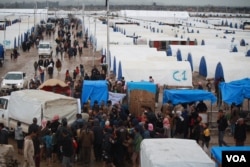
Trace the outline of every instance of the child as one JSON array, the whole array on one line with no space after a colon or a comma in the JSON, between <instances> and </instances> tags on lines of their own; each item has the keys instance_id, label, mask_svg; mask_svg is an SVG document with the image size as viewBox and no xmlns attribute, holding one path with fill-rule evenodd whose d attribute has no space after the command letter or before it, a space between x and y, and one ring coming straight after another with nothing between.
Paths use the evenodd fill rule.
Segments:
<instances>
[{"instance_id":1,"label":"child","mask_svg":"<svg viewBox=\"0 0 250 167\"><path fill-rule=\"evenodd\" d=\"M22 149L23 150L24 141L23 130L22 132L21 121L20 123L18 120L17 125L15 128L15 139L17 142L18 154L22 154L23 153Z\"/></svg>"},{"instance_id":2,"label":"child","mask_svg":"<svg viewBox=\"0 0 250 167\"><path fill-rule=\"evenodd\" d=\"M202 133L203 138L202 143L202 148L204 148L204 143L205 145L207 148L208 149L209 148L210 136L210 129L208 127L208 123L203 123L202 125L204 130L203 131L203 135Z\"/></svg>"},{"instance_id":3,"label":"child","mask_svg":"<svg viewBox=\"0 0 250 167\"><path fill-rule=\"evenodd\" d=\"M51 131L47 131L46 135L43 137L43 140L45 144L46 148L46 157L48 166L51 166L52 150L52 133Z\"/></svg>"},{"instance_id":4,"label":"child","mask_svg":"<svg viewBox=\"0 0 250 167\"><path fill-rule=\"evenodd\" d=\"M170 123L170 117L167 113L163 121L164 135L164 137L171 138L171 129L170 126L171 128Z\"/></svg>"}]
</instances>

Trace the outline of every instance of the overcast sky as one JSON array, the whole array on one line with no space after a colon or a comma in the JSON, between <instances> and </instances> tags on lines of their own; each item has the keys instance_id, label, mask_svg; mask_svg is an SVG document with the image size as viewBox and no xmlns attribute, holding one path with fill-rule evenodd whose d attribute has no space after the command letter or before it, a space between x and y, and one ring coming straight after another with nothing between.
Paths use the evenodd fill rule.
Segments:
<instances>
[{"instance_id":1,"label":"overcast sky","mask_svg":"<svg viewBox=\"0 0 250 167\"><path fill-rule=\"evenodd\" d=\"M110 4L123 4L121 5L129 4L133 4L142 5L140 4L150 5L154 2L158 5L179 5L202 6L206 5L221 6L241 6L241 7L245 6L250 7L250 0L110 0ZM77 3L80 2L78 3L93 4L105 4L105 0L74 0L76 4ZM72 2L72 0L71 1L67 0L68 2ZM61 0L58 2L63 1ZM41 1L43 0L39 0ZM62 0L64 1L66 0Z\"/></svg>"},{"instance_id":2,"label":"overcast sky","mask_svg":"<svg viewBox=\"0 0 250 167\"><path fill-rule=\"evenodd\" d=\"M147 5L151 5L155 2L158 5L178 5L202 6L206 5L221 6L236 7L234 6L241 7L250 7L250 0L109 0L111 5L118 5L116 4L125 5L140 5L142 4ZM106 0L11 0L11 2L31 2L38 1L36 2L56 1L60 1L58 2L63 3L67 2L69 4L75 4L73 5L81 4L83 3L87 5L91 4L95 5L96 4L101 5L103 4L104 5ZM0 2L10 2L10 0L0 0Z\"/></svg>"}]
</instances>

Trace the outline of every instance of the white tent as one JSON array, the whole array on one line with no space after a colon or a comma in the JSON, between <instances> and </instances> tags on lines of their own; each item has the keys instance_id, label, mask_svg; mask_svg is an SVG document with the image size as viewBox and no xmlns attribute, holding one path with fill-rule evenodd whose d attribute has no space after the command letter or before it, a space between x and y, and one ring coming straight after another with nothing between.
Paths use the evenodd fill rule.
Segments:
<instances>
[{"instance_id":1,"label":"white tent","mask_svg":"<svg viewBox=\"0 0 250 167\"><path fill-rule=\"evenodd\" d=\"M202 149L194 140L178 139L172 139L168 138L170 139L144 139L141 144L140 157L141 167L168 167L166 166L173 167L215 167L215 163Z\"/></svg>"},{"instance_id":2,"label":"white tent","mask_svg":"<svg viewBox=\"0 0 250 167\"><path fill-rule=\"evenodd\" d=\"M183 19L189 18L189 16L188 12L172 11L157 11L141 10L121 10L120 13L121 16L137 18L145 17L150 18L181 18L185 18Z\"/></svg>"},{"instance_id":3,"label":"white tent","mask_svg":"<svg viewBox=\"0 0 250 167\"><path fill-rule=\"evenodd\" d=\"M34 12L34 9L0 9L0 12L3 13L7 13L10 15L6 15L5 14L4 19L8 19L10 17L14 17L17 19L22 21L11 25L12 26L7 26L5 31L0 31L0 43L4 44L4 40L8 41L6 45L5 46L6 49L10 49L14 48L15 39L16 37L16 45L18 45L18 35L19 37L19 44L21 44L21 33L23 36L23 34L28 32L31 33L32 26L33 28L36 24L40 23L40 20L46 20L47 16L48 9L36 9ZM19 35L20 33L20 37Z\"/></svg>"},{"instance_id":4,"label":"white tent","mask_svg":"<svg viewBox=\"0 0 250 167\"><path fill-rule=\"evenodd\" d=\"M179 62L181 61L147 61L136 60L132 61L122 61L121 63L123 76L125 77L127 81L148 81L148 77L151 76L154 78L155 83L157 83L161 85L176 86L185 87L192 87L192 74L189 62L185 61Z\"/></svg>"},{"instance_id":5,"label":"white tent","mask_svg":"<svg viewBox=\"0 0 250 167\"><path fill-rule=\"evenodd\" d=\"M234 61L228 61L218 62L217 67L215 72L215 76L218 78L222 77L223 79L224 77L225 82L230 82L235 80L239 80L245 78L250 78L250 72L249 74L250 68L250 58L247 62L247 60L243 61L242 60ZM220 67L222 68L218 68L218 66ZM221 65L218 65L219 64ZM224 75L221 75L222 74Z\"/></svg>"},{"instance_id":6,"label":"white tent","mask_svg":"<svg viewBox=\"0 0 250 167\"><path fill-rule=\"evenodd\" d=\"M203 62L200 63L200 66L204 66L203 69L207 71L207 75L206 78L214 78L215 76L216 68L218 63L221 62L222 65L231 64L231 66L234 66L235 64L239 64L237 65L239 69L243 67L241 66L249 66L250 64L250 58L245 56L244 53L240 52L218 53L220 52L217 53L210 53L210 55L205 55L204 58ZM231 76L234 72L230 70L223 70L225 75L229 73L231 79L229 80L234 80L233 78L237 76ZM201 72L199 68L199 72L202 76L202 70ZM243 69L239 71L243 71L241 73L244 73L245 69L243 70ZM236 74L239 76L242 74ZM241 79L243 78L238 78ZM202 61L201 59L200 61ZM245 67L247 68L249 67ZM247 69L246 71L248 71ZM203 64L204 63L206 64ZM242 65L239 65L240 64ZM204 69L205 68L207 69Z\"/></svg>"}]
</instances>

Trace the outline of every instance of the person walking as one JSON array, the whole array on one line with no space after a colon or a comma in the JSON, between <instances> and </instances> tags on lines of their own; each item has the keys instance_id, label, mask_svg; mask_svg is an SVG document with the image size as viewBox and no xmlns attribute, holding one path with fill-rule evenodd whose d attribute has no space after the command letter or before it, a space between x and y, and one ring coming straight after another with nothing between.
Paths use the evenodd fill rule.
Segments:
<instances>
[{"instance_id":1,"label":"person walking","mask_svg":"<svg viewBox=\"0 0 250 167\"><path fill-rule=\"evenodd\" d=\"M136 167L139 162L139 167L140 165L140 145L142 141L142 137L139 131L139 129L140 128L136 127L134 129L135 136L134 137L133 144L133 148L132 161L133 167Z\"/></svg>"},{"instance_id":2,"label":"person walking","mask_svg":"<svg viewBox=\"0 0 250 167\"><path fill-rule=\"evenodd\" d=\"M91 155L92 147L94 139L94 135L92 130L90 129L90 125L88 124L85 129L85 130L82 131L80 135L80 142L82 146L82 150L83 156L84 164L89 164L91 160Z\"/></svg>"},{"instance_id":3,"label":"person walking","mask_svg":"<svg viewBox=\"0 0 250 167\"><path fill-rule=\"evenodd\" d=\"M43 142L45 143L46 149L45 148L46 152L46 160L49 167L51 166L52 152L52 133L49 129L46 133L46 134L43 138Z\"/></svg>"},{"instance_id":4,"label":"person walking","mask_svg":"<svg viewBox=\"0 0 250 167\"><path fill-rule=\"evenodd\" d=\"M53 72L54 70L52 62L47 68L48 73L49 77L49 79L52 79L53 77Z\"/></svg>"},{"instance_id":5,"label":"person walking","mask_svg":"<svg viewBox=\"0 0 250 167\"><path fill-rule=\"evenodd\" d=\"M234 138L235 140L236 146L244 146L244 144L246 140L246 125L243 118L239 118L236 123L235 128Z\"/></svg>"},{"instance_id":6,"label":"person walking","mask_svg":"<svg viewBox=\"0 0 250 167\"><path fill-rule=\"evenodd\" d=\"M203 150L205 145L206 146L206 150L209 150L210 134L210 130L208 126L208 123L203 123L202 126L203 126L202 141L202 146Z\"/></svg>"},{"instance_id":7,"label":"person walking","mask_svg":"<svg viewBox=\"0 0 250 167\"><path fill-rule=\"evenodd\" d=\"M23 167L33 167L37 166L35 164L34 158L35 154L35 150L33 142L33 138L36 137L37 133L37 129L33 128L32 128L29 135L25 137L24 142L24 162Z\"/></svg>"},{"instance_id":8,"label":"person walking","mask_svg":"<svg viewBox=\"0 0 250 167\"><path fill-rule=\"evenodd\" d=\"M9 131L7 129L7 127L6 129L3 123L0 123L0 144L8 144L8 137Z\"/></svg>"},{"instance_id":9,"label":"person walking","mask_svg":"<svg viewBox=\"0 0 250 167\"><path fill-rule=\"evenodd\" d=\"M23 131L21 126L21 122L19 121L18 121L14 131L15 135L15 139L17 143L18 153L18 154L22 155L23 154L23 150L24 140Z\"/></svg>"},{"instance_id":10,"label":"person walking","mask_svg":"<svg viewBox=\"0 0 250 167\"><path fill-rule=\"evenodd\" d=\"M103 129L100 125L100 123L98 119L95 119L94 122L93 130L94 138L94 142L93 140L94 147L93 145L94 150L95 160L97 161L101 161L102 157L102 149L103 133Z\"/></svg>"},{"instance_id":11,"label":"person walking","mask_svg":"<svg viewBox=\"0 0 250 167\"><path fill-rule=\"evenodd\" d=\"M39 141L40 130L41 130L38 124L37 123L38 121L36 117L34 117L32 121L32 123L33 124L29 125L28 130L28 134L36 133L32 135L32 139L33 143L32 141L34 148L34 156L33 156L35 164L35 167L40 167L40 139Z\"/></svg>"},{"instance_id":12,"label":"person walking","mask_svg":"<svg viewBox=\"0 0 250 167\"><path fill-rule=\"evenodd\" d=\"M41 66L39 68L40 80L42 84L44 81L45 75L44 68L45 67Z\"/></svg>"},{"instance_id":13,"label":"person walking","mask_svg":"<svg viewBox=\"0 0 250 167\"><path fill-rule=\"evenodd\" d=\"M61 63L60 59L57 59L56 64L56 66L58 73L60 72L62 67L62 63Z\"/></svg>"},{"instance_id":14,"label":"person walking","mask_svg":"<svg viewBox=\"0 0 250 167\"><path fill-rule=\"evenodd\" d=\"M37 75L38 66L39 66L37 61L34 62L34 67L35 75Z\"/></svg>"},{"instance_id":15,"label":"person walking","mask_svg":"<svg viewBox=\"0 0 250 167\"><path fill-rule=\"evenodd\" d=\"M73 142L71 135L70 135L68 130L66 129L62 129L62 144L60 149L62 153L62 167L72 167L72 158L74 153Z\"/></svg>"},{"instance_id":16,"label":"person walking","mask_svg":"<svg viewBox=\"0 0 250 167\"><path fill-rule=\"evenodd\" d=\"M224 140L225 131L228 126L227 119L224 114L223 110L221 108L218 113L218 118L217 122L218 126L218 140L219 146L228 146L228 145Z\"/></svg>"}]
</instances>

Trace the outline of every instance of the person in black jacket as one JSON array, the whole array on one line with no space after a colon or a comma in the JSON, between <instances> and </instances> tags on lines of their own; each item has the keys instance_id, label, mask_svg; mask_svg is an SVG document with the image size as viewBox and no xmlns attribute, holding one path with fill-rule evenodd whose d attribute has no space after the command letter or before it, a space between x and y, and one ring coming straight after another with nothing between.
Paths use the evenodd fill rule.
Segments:
<instances>
[{"instance_id":1,"label":"person in black jacket","mask_svg":"<svg viewBox=\"0 0 250 167\"><path fill-rule=\"evenodd\" d=\"M94 136L94 141L93 145L94 149L95 160L97 161L101 161L102 157L102 149L103 131L102 127L101 127L98 119L95 119L94 122L93 130Z\"/></svg>"},{"instance_id":2,"label":"person in black jacket","mask_svg":"<svg viewBox=\"0 0 250 167\"><path fill-rule=\"evenodd\" d=\"M234 138L236 143L236 146L244 146L244 143L246 139L246 125L243 118L239 118L236 123L235 128Z\"/></svg>"},{"instance_id":3,"label":"person in black jacket","mask_svg":"<svg viewBox=\"0 0 250 167\"><path fill-rule=\"evenodd\" d=\"M228 126L227 120L223 112L224 111L220 109L218 113L218 118L217 122L218 126L218 138L219 146L228 146L228 144L223 140L225 133L225 131Z\"/></svg>"},{"instance_id":4,"label":"person in black jacket","mask_svg":"<svg viewBox=\"0 0 250 167\"><path fill-rule=\"evenodd\" d=\"M3 123L0 123L0 144L8 144L8 136L9 132L8 131L5 127Z\"/></svg>"},{"instance_id":5,"label":"person in black jacket","mask_svg":"<svg viewBox=\"0 0 250 167\"><path fill-rule=\"evenodd\" d=\"M40 165L40 142L39 137L41 128L40 128L38 124L37 126L37 118L35 117L33 118L33 122L30 126L29 124L28 130L28 134L31 134L33 132L37 132L37 136L36 134L32 140L33 140L34 149L35 153L34 158L36 167L39 167Z\"/></svg>"},{"instance_id":6,"label":"person in black jacket","mask_svg":"<svg viewBox=\"0 0 250 167\"><path fill-rule=\"evenodd\" d=\"M63 157L62 160L62 166L65 167L72 167L72 163L71 160L74 153L73 142L72 143L72 138L67 129L63 129L62 132L62 145L60 151L61 149Z\"/></svg>"}]
</instances>

